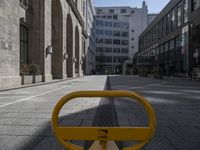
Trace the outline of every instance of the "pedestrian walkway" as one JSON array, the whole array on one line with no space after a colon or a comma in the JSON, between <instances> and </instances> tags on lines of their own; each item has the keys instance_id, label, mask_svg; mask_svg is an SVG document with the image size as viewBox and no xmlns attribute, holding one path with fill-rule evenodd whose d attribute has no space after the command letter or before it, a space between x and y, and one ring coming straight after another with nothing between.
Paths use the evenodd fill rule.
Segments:
<instances>
[{"instance_id":1,"label":"pedestrian walkway","mask_svg":"<svg viewBox=\"0 0 200 150\"><path fill-rule=\"evenodd\" d=\"M53 109L55 105L60 98L68 93L75 91L82 90L103 90L105 85L106 80L106 76L91 76L53 84L52 84L13 90L10 91L0 92L0 150L55 150L64 149L56 141L52 133L50 125L51 115ZM91 126L93 122L95 113L100 102L100 98L87 98L83 99L77 99L68 103L63 109L60 114L60 119L59 123L63 125L86 126Z\"/></svg>"}]
</instances>

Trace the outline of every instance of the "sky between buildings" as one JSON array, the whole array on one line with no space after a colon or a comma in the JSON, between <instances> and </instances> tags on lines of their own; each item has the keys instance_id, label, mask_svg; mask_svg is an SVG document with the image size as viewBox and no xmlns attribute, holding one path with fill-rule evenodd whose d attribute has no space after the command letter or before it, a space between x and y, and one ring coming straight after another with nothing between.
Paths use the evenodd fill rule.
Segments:
<instances>
[{"instance_id":1,"label":"sky between buildings","mask_svg":"<svg viewBox=\"0 0 200 150\"><path fill-rule=\"evenodd\" d=\"M143 0L94 0L94 3L96 7L113 6L124 6L139 7L139 9L142 5ZM148 5L149 13L159 13L167 4L170 0L144 0L146 1Z\"/></svg>"}]
</instances>

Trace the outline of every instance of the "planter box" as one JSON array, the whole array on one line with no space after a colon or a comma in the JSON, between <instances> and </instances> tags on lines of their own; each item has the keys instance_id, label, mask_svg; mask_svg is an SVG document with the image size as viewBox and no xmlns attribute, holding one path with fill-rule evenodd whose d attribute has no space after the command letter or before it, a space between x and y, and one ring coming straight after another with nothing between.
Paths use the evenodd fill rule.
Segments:
<instances>
[{"instance_id":1,"label":"planter box","mask_svg":"<svg viewBox=\"0 0 200 150\"><path fill-rule=\"evenodd\" d=\"M33 76L31 75L23 75L25 76L21 76L22 81L22 85L31 84L33 84Z\"/></svg>"},{"instance_id":2,"label":"planter box","mask_svg":"<svg viewBox=\"0 0 200 150\"><path fill-rule=\"evenodd\" d=\"M22 85L24 85L38 83L42 82L42 75L23 75L25 76L21 76L22 81Z\"/></svg>"},{"instance_id":3,"label":"planter box","mask_svg":"<svg viewBox=\"0 0 200 150\"><path fill-rule=\"evenodd\" d=\"M42 75L34 75L33 78L33 83L38 83L42 82Z\"/></svg>"}]
</instances>

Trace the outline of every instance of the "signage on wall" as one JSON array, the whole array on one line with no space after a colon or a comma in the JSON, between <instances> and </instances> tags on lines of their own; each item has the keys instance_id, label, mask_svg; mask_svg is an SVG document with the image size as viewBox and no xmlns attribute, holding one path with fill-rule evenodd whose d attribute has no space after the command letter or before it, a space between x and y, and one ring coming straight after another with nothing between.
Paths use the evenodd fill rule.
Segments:
<instances>
[{"instance_id":1,"label":"signage on wall","mask_svg":"<svg viewBox=\"0 0 200 150\"><path fill-rule=\"evenodd\" d=\"M12 50L12 41L1 39L0 40L0 48L6 50Z\"/></svg>"}]
</instances>

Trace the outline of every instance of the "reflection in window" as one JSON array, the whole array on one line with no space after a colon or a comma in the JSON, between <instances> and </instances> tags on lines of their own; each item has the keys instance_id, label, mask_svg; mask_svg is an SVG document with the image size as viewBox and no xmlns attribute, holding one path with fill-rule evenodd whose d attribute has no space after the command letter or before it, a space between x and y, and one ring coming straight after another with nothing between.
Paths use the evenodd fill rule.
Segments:
<instances>
[{"instance_id":1,"label":"reflection in window","mask_svg":"<svg viewBox=\"0 0 200 150\"><path fill-rule=\"evenodd\" d=\"M106 21L105 24L106 27L112 27L112 22L110 22Z\"/></svg>"},{"instance_id":2,"label":"reflection in window","mask_svg":"<svg viewBox=\"0 0 200 150\"><path fill-rule=\"evenodd\" d=\"M181 26L182 22L182 10L181 3L179 3L177 9L177 18L178 16L177 21L177 25L178 27Z\"/></svg>"},{"instance_id":3,"label":"reflection in window","mask_svg":"<svg viewBox=\"0 0 200 150\"><path fill-rule=\"evenodd\" d=\"M105 39L105 44L112 44L112 39Z\"/></svg>"},{"instance_id":4,"label":"reflection in window","mask_svg":"<svg viewBox=\"0 0 200 150\"><path fill-rule=\"evenodd\" d=\"M96 23L97 26L103 26L104 24L104 22L102 21L97 20Z\"/></svg>"},{"instance_id":5,"label":"reflection in window","mask_svg":"<svg viewBox=\"0 0 200 150\"><path fill-rule=\"evenodd\" d=\"M128 45L128 40L121 40L121 45Z\"/></svg>"},{"instance_id":6,"label":"reflection in window","mask_svg":"<svg viewBox=\"0 0 200 150\"><path fill-rule=\"evenodd\" d=\"M96 38L96 43L101 44L103 44L103 39L100 38Z\"/></svg>"},{"instance_id":7,"label":"reflection in window","mask_svg":"<svg viewBox=\"0 0 200 150\"><path fill-rule=\"evenodd\" d=\"M113 31L113 36L121 37L120 36L120 31Z\"/></svg>"},{"instance_id":8,"label":"reflection in window","mask_svg":"<svg viewBox=\"0 0 200 150\"><path fill-rule=\"evenodd\" d=\"M188 4L188 0L184 0L184 20L183 18L184 22L185 24L188 20L188 6L189 8Z\"/></svg>"},{"instance_id":9,"label":"reflection in window","mask_svg":"<svg viewBox=\"0 0 200 150\"><path fill-rule=\"evenodd\" d=\"M120 40L116 39L114 39L113 42L114 45L120 45Z\"/></svg>"},{"instance_id":10,"label":"reflection in window","mask_svg":"<svg viewBox=\"0 0 200 150\"><path fill-rule=\"evenodd\" d=\"M105 47L105 53L112 53L112 48L110 47Z\"/></svg>"},{"instance_id":11,"label":"reflection in window","mask_svg":"<svg viewBox=\"0 0 200 150\"><path fill-rule=\"evenodd\" d=\"M104 35L104 31L102 30L97 29L96 32L97 35Z\"/></svg>"},{"instance_id":12,"label":"reflection in window","mask_svg":"<svg viewBox=\"0 0 200 150\"><path fill-rule=\"evenodd\" d=\"M192 0L192 11L193 11L200 7L200 0Z\"/></svg>"},{"instance_id":13,"label":"reflection in window","mask_svg":"<svg viewBox=\"0 0 200 150\"><path fill-rule=\"evenodd\" d=\"M112 36L112 31L109 30L105 30L105 35L110 36Z\"/></svg>"},{"instance_id":14,"label":"reflection in window","mask_svg":"<svg viewBox=\"0 0 200 150\"><path fill-rule=\"evenodd\" d=\"M120 53L120 48L113 48L113 53Z\"/></svg>"},{"instance_id":15,"label":"reflection in window","mask_svg":"<svg viewBox=\"0 0 200 150\"><path fill-rule=\"evenodd\" d=\"M126 48L122 48L121 51L121 53L128 54L128 49Z\"/></svg>"},{"instance_id":16,"label":"reflection in window","mask_svg":"<svg viewBox=\"0 0 200 150\"><path fill-rule=\"evenodd\" d=\"M96 52L103 52L103 47L96 47Z\"/></svg>"},{"instance_id":17,"label":"reflection in window","mask_svg":"<svg viewBox=\"0 0 200 150\"><path fill-rule=\"evenodd\" d=\"M129 33L127 32L121 32L121 36L124 37L128 37L129 35Z\"/></svg>"}]
</instances>

